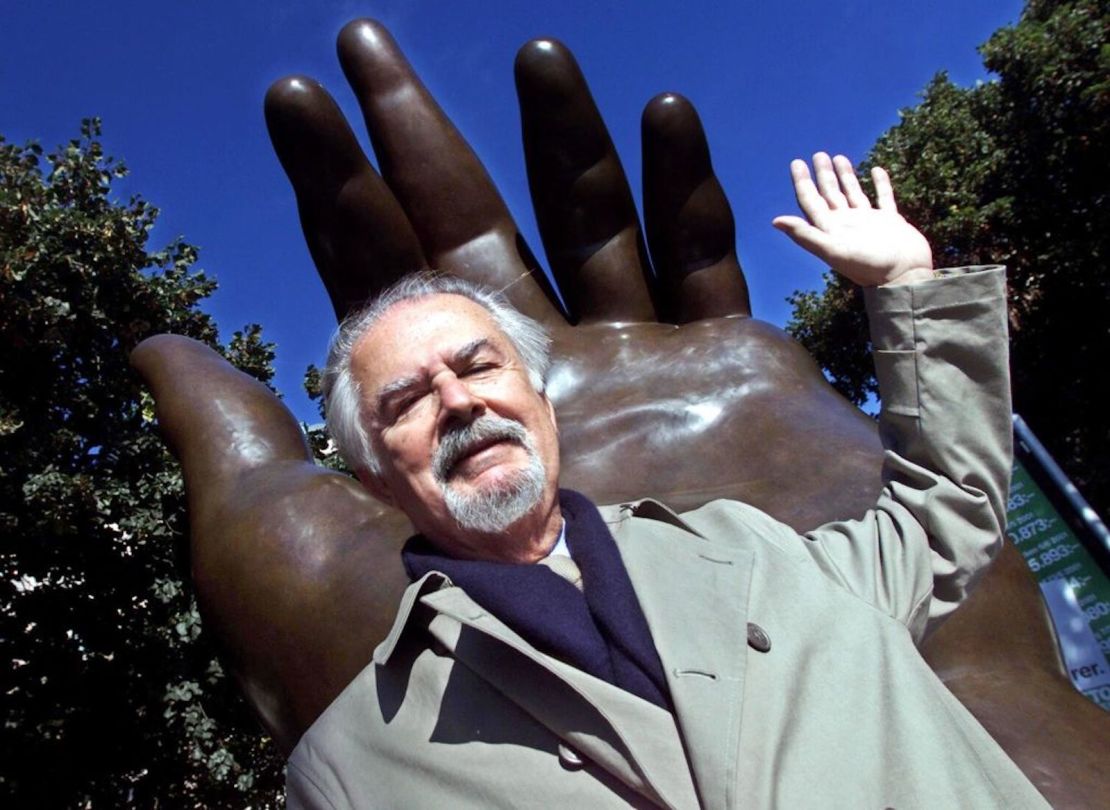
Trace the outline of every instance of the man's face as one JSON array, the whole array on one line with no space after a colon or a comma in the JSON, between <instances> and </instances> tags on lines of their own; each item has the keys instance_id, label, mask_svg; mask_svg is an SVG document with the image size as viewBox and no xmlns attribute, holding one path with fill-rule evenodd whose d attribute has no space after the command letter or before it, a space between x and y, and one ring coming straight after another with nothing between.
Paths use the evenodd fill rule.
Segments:
<instances>
[{"instance_id":1,"label":"man's face","mask_svg":"<svg viewBox=\"0 0 1110 810\"><path fill-rule=\"evenodd\" d=\"M528 534L556 500L559 465L554 412L547 398L533 388L518 353L484 308L461 295L436 295L401 303L387 311L357 344L351 358L353 376L362 384L362 414L381 464L381 477L360 476L371 491L404 511L418 530L452 555L470 558L494 558L506 556L491 545L506 542L491 535Z\"/></svg>"}]
</instances>

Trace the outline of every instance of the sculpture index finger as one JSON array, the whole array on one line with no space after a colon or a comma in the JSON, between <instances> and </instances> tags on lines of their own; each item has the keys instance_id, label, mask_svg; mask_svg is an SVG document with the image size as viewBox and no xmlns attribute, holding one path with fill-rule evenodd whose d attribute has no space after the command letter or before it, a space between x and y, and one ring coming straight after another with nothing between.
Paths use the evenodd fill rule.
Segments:
<instances>
[{"instance_id":1,"label":"sculpture index finger","mask_svg":"<svg viewBox=\"0 0 1110 810\"><path fill-rule=\"evenodd\" d=\"M546 323L563 323L552 287L521 238L512 217L481 162L427 90L388 31L377 21L362 19L347 24L339 34L338 48L341 64L361 106L381 173L410 220L430 266L503 291L515 307Z\"/></svg>"},{"instance_id":2,"label":"sculpture index finger","mask_svg":"<svg viewBox=\"0 0 1110 810\"><path fill-rule=\"evenodd\" d=\"M307 245L339 320L373 293L400 276L423 268L426 262L413 227L391 191L370 164L335 101L318 83L308 77L292 76L274 82L265 98L265 116L272 144L293 187Z\"/></svg>"}]
</instances>

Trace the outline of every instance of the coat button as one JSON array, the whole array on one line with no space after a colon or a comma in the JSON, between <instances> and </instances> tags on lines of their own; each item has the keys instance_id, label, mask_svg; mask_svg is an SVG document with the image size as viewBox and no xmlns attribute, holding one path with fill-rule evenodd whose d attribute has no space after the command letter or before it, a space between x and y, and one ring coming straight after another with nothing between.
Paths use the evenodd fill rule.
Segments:
<instances>
[{"instance_id":1,"label":"coat button","mask_svg":"<svg viewBox=\"0 0 1110 810\"><path fill-rule=\"evenodd\" d=\"M584 767L585 763L583 758L574 750L564 743L560 742L558 748L558 756L561 763L566 770L578 770Z\"/></svg>"},{"instance_id":2,"label":"coat button","mask_svg":"<svg viewBox=\"0 0 1110 810\"><path fill-rule=\"evenodd\" d=\"M763 628L750 621L747 625L747 640L750 647L759 652L767 653L771 647L771 640L769 636Z\"/></svg>"}]
</instances>

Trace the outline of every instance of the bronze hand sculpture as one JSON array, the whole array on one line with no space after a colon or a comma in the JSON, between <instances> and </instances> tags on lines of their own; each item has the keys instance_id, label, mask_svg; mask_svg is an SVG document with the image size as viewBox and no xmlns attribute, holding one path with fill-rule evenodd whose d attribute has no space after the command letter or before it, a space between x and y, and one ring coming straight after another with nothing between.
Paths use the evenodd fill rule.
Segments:
<instances>
[{"instance_id":1,"label":"bronze hand sculpture","mask_svg":"<svg viewBox=\"0 0 1110 810\"><path fill-rule=\"evenodd\" d=\"M873 503L879 484L879 445L872 422L832 390L808 355L781 331L750 317L746 285L735 253L733 216L712 168L698 117L689 102L670 93L651 100L643 116L645 240L624 172L578 67L563 45L547 39L526 44L515 63L525 151L537 220L569 320L481 164L424 88L386 30L372 21L351 22L339 36L340 59L365 116L382 175L373 170L331 97L313 80L297 76L276 82L266 98L266 116L275 149L293 185L308 246L339 316L401 275L427 266L504 289L515 306L554 329L556 362L547 389L559 412L564 483L603 504L651 494L682 510L722 496L748 501L800 529L860 513ZM268 730L286 751L355 675L388 629L406 581L397 552L409 530L405 518L377 503L352 479L315 467L294 418L270 392L190 340L162 335L141 345L133 359L156 395L160 422L184 466L189 496L194 574L208 626L220 636L235 674ZM1095 804L1102 787L1096 755L1101 712L1073 691L1059 670L1034 587L1015 552L1007 551L976 597L928 643L936 670L1054 804Z\"/></svg>"}]
</instances>

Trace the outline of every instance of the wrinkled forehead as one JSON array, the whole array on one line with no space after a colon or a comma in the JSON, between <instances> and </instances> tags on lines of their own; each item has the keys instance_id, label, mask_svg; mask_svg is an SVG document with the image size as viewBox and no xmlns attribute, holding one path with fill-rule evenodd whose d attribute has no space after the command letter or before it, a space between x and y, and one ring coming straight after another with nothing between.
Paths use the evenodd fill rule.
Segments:
<instances>
[{"instance_id":1,"label":"wrinkled forehead","mask_svg":"<svg viewBox=\"0 0 1110 810\"><path fill-rule=\"evenodd\" d=\"M436 294L400 302L388 309L358 340L351 355L352 374L365 386L388 382L398 375L411 375L438 361L450 356L477 340L486 340L495 348L516 357L512 344L485 307L463 296L451 294Z\"/></svg>"}]
</instances>

